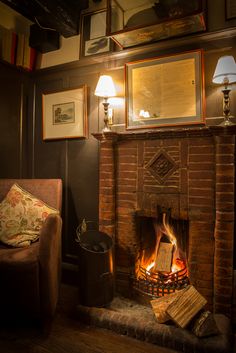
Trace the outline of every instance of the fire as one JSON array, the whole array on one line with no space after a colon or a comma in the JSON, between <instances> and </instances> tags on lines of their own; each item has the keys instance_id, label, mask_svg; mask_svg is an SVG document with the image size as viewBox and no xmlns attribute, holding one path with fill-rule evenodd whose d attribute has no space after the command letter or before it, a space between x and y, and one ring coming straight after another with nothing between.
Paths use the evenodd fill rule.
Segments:
<instances>
[{"instance_id":1,"label":"fire","mask_svg":"<svg viewBox=\"0 0 236 353\"><path fill-rule=\"evenodd\" d=\"M176 237L174 231L173 227L169 224L167 214L163 212L162 222L161 224L154 220L154 226L156 238L156 245L151 255L147 255L147 253L144 249L142 252L138 267L136 273L137 277L140 277L139 268L140 266L145 269L149 276L156 272L160 272L167 275L174 274L186 267L185 260L180 259L179 251ZM162 242L163 237L165 238L165 243ZM160 266L160 261L162 263Z\"/></svg>"}]
</instances>

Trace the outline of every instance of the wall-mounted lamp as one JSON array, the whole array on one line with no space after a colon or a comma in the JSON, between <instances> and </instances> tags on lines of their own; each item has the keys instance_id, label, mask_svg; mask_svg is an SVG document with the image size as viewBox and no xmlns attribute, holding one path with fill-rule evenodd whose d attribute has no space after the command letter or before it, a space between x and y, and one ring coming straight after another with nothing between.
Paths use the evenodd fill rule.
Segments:
<instances>
[{"instance_id":1,"label":"wall-mounted lamp","mask_svg":"<svg viewBox=\"0 0 236 353\"><path fill-rule=\"evenodd\" d=\"M102 131L104 132L111 131L108 124L108 107L109 105L108 98L113 97L116 95L115 87L112 79L111 76L106 75L102 75L101 77L100 75L94 94L97 96L104 98L103 107L104 105L104 127Z\"/></svg>"},{"instance_id":2,"label":"wall-mounted lamp","mask_svg":"<svg viewBox=\"0 0 236 353\"><path fill-rule=\"evenodd\" d=\"M230 101L229 94L231 90L232 89L229 89L228 85L234 82L236 82L236 64L234 59L233 56L223 56L218 59L218 60L212 80L214 83L224 85L224 89L222 89L223 97L224 95L223 106L224 120L220 125L226 126L230 125L234 125L233 124L230 120Z\"/></svg>"}]
</instances>

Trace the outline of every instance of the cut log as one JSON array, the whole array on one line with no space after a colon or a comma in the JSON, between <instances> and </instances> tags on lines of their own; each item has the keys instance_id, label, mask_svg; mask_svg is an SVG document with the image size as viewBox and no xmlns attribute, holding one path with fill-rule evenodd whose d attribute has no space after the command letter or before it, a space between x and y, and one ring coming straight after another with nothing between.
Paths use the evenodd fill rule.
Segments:
<instances>
[{"instance_id":1,"label":"cut log","mask_svg":"<svg viewBox=\"0 0 236 353\"><path fill-rule=\"evenodd\" d=\"M220 332L217 326L215 321L214 316L210 311L204 311L200 313L196 319L193 324L192 332L198 337L206 337L219 334Z\"/></svg>"},{"instance_id":2,"label":"cut log","mask_svg":"<svg viewBox=\"0 0 236 353\"><path fill-rule=\"evenodd\" d=\"M158 247L156 258L155 257L154 271L167 272L171 272L172 261L173 253L173 244L169 243L161 242L159 244L159 249Z\"/></svg>"},{"instance_id":3,"label":"cut log","mask_svg":"<svg viewBox=\"0 0 236 353\"><path fill-rule=\"evenodd\" d=\"M179 294L180 296L186 288L183 289L162 297L152 300L150 302L151 305L156 318L159 323L164 323L170 320L170 316L166 313L166 311L169 305L178 298Z\"/></svg>"},{"instance_id":4,"label":"cut log","mask_svg":"<svg viewBox=\"0 0 236 353\"><path fill-rule=\"evenodd\" d=\"M185 328L188 324L194 317L205 305L208 301L190 284L183 293L179 296L170 304L166 310L166 312L173 321L180 327Z\"/></svg>"}]
</instances>

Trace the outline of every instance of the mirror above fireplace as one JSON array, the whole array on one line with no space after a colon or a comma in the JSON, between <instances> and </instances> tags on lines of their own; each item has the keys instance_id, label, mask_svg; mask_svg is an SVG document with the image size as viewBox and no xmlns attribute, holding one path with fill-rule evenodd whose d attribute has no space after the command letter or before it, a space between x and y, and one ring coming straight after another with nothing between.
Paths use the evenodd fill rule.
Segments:
<instances>
[{"instance_id":1,"label":"mirror above fireplace","mask_svg":"<svg viewBox=\"0 0 236 353\"><path fill-rule=\"evenodd\" d=\"M161 0L157 1L147 0L132 0L128 1L122 0L108 0L108 22L107 35L111 37L120 47L124 48L172 37L180 36L206 30L205 15L205 1L201 0L187 1L189 0Z\"/></svg>"}]
</instances>

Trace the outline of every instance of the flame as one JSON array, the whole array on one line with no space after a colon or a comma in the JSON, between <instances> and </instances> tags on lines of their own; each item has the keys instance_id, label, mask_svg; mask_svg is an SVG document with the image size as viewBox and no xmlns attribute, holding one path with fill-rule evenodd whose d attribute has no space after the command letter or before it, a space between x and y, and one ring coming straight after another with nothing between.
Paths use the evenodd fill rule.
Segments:
<instances>
[{"instance_id":1,"label":"flame","mask_svg":"<svg viewBox=\"0 0 236 353\"><path fill-rule=\"evenodd\" d=\"M172 227L168 222L168 218L166 214L167 213L163 213L162 221L161 225L156 222L154 224L155 231L156 237L156 244L155 248L152 253L148 257L144 250L142 251L141 258L139 262L140 266L146 270L150 275L154 270L156 264L155 261L157 257L160 242L162 237L165 235L173 246L173 253L171 271L170 273L175 273L181 270L185 267L185 261L179 258L179 253L177 241L174 231ZM139 276L139 265L136 270L136 275Z\"/></svg>"}]
</instances>

